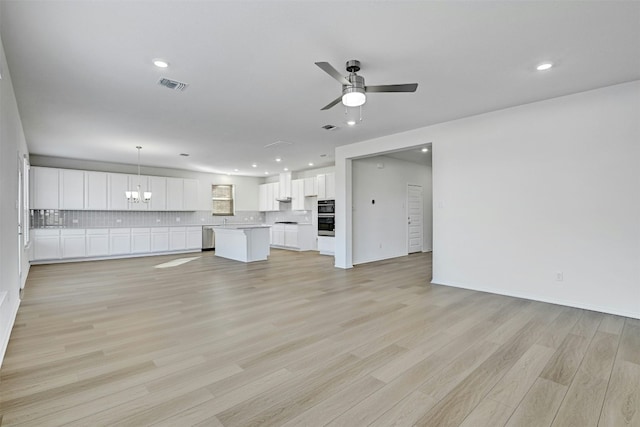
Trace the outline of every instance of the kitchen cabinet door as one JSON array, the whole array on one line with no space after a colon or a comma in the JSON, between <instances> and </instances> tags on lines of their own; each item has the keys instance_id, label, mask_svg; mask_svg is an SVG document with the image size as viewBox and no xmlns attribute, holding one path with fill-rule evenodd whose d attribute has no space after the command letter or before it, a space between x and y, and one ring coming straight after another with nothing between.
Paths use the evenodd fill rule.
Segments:
<instances>
[{"instance_id":1,"label":"kitchen cabinet door","mask_svg":"<svg viewBox=\"0 0 640 427\"><path fill-rule=\"evenodd\" d=\"M180 178L167 178L166 188L167 194L167 211L179 211L183 210L184 206L184 195L183 197L184 189L184 180Z\"/></svg>"},{"instance_id":2,"label":"kitchen cabinet door","mask_svg":"<svg viewBox=\"0 0 640 427\"><path fill-rule=\"evenodd\" d=\"M321 200L326 199L326 179L325 174L319 174L321 175L317 175L317 194L318 200Z\"/></svg>"},{"instance_id":3,"label":"kitchen cabinet door","mask_svg":"<svg viewBox=\"0 0 640 427\"><path fill-rule=\"evenodd\" d=\"M149 202L145 203L143 200L143 193L149 191L149 176L128 175L129 183L128 187L131 190L140 192L140 201L137 203L131 201L127 204L130 210L139 211L144 211L149 210ZM138 185L140 186L138 190Z\"/></svg>"},{"instance_id":4,"label":"kitchen cabinet door","mask_svg":"<svg viewBox=\"0 0 640 427\"><path fill-rule=\"evenodd\" d=\"M329 200L334 200L335 198L335 173L327 173L329 174L325 174L325 198Z\"/></svg>"},{"instance_id":5,"label":"kitchen cabinet door","mask_svg":"<svg viewBox=\"0 0 640 427\"><path fill-rule=\"evenodd\" d=\"M85 229L62 229L60 238L61 256L63 258L81 258L86 256L86 250Z\"/></svg>"},{"instance_id":6,"label":"kitchen cabinet door","mask_svg":"<svg viewBox=\"0 0 640 427\"><path fill-rule=\"evenodd\" d=\"M317 182L318 182L316 177L310 177L304 179L304 196L306 197L317 196L318 194L318 187Z\"/></svg>"},{"instance_id":7,"label":"kitchen cabinet door","mask_svg":"<svg viewBox=\"0 0 640 427\"><path fill-rule=\"evenodd\" d=\"M151 252L151 235L150 228L131 228L131 253L146 253Z\"/></svg>"},{"instance_id":8,"label":"kitchen cabinet door","mask_svg":"<svg viewBox=\"0 0 640 427\"><path fill-rule=\"evenodd\" d=\"M60 230L56 229L36 229L33 233L34 250L33 255L33 260L56 259L60 258Z\"/></svg>"},{"instance_id":9,"label":"kitchen cabinet door","mask_svg":"<svg viewBox=\"0 0 640 427\"><path fill-rule=\"evenodd\" d=\"M108 210L128 210L128 203L125 192L130 190L129 187L129 181L128 176L124 174L108 173Z\"/></svg>"},{"instance_id":10,"label":"kitchen cabinet door","mask_svg":"<svg viewBox=\"0 0 640 427\"><path fill-rule=\"evenodd\" d=\"M187 227L186 232L186 249L202 249L202 227Z\"/></svg>"},{"instance_id":11,"label":"kitchen cabinet door","mask_svg":"<svg viewBox=\"0 0 640 427\"><path fill-rule=\"evenodd\" d=\"M131 253L131 236L130 229L126 228L127 229L109 229L109 239L110 255L128 254Z\"/></svg>"},{"instance_id":12,"label":"kitchen cabinet door","mask_svg":"<svg viewBox=\"0 0 640 427\"><path fill-rule=\"evenodd\" d=\"M85 205L84 198L85 194L84 181L84 171L78 170L59 169L59 209L70 210L83 210Z\"/></svg>"},{"instance_id":13,"label":"kitchen cabinet door","mask_svg":"<svg viewBox=\"0 0 640 427\"><path fill-rule=\"evenodd\" d=\"M30 182L31 186L30 191L31 196L30 205L30 209L59 209L59 169L39 167L31 167L31 171Z\"/></svg>"},{"instance_id":14,"label":"kitchen cabinet door","mask_svg":"<svg viewBox=\"0 0 640 427\"><path fill-rule=\"evenodd\" d=\"M169 250L182 250L186 249L186 227L171 227L169 230Z\"/></svg>"},{"instance_id":15,"label":"kitchen cabinet door","mask_svg":"<svg viewBox=\"0 0 640 427\"><path fill-rule=\"evenodd\" d=\"M85 189L84 206L84 210L107 210L108 206L108 179L107 181L108 174L104 172L85 171L84 176Z\"/></svg>"},{"instance_id":16,"label":"kitchen cabinet door","mask_svg":"<svg viewBox=\"0 0 640 427\"><path fill-rule=\"evenodd\" d=\"M305 210L304 182L303 178L298 180L293 180L291 184L291 194L292 200L291 205L292 203L291 210Z\"/></svg>"},{"instance_id":17,"label":"kitchen cabinet door","mask_svg":"<svg viewBox=\"0 0 640 427\"><path fill-rule=\"evenodd\" d=\"M284 173L279 173L279 187L278 197L282 199L292 197L292 179L291 172Z\"/></svg>"},{"instance_id":18,"label":"kitchen cabinet door","mask_svg":"<svg viewBox=\"0 0 640 427\"><path fill-rule=\"evenodd\" d=\"M167 178L163 177L151 176L147 179L149 179L149 189L152 193L151 200L149 203L149 210L154 211L167 211Z\"/></svg>"},{"instance_id":19,"label":"kitchen cabinet door","mask_svg":"<svg viewBox=\"0 0 640 427\"><path fill-rule=\"evenodd\" d=\"M158 227L151 229L151 252L161 252L169 250L169 227Z\"/></svg>"},{"instance_id":20,"label":"kitchen cabinet door","mask_svg":"<svg viewBox=\"0 0 640 427\"><path fill-rule=\"evenodd\" d=\"M259 211L264 212L268 211L267 200L268 184L261 184L263 185L259 185Z\"/></svg>"},{"instance_id":21,"label":"kitchen cabinet door","mask_svg":"<svg viewBox=\"0 0 640 427\"><path fill-rule=\"evenodd\" d=\"M285 244L285 234L284 225L282 224L275 224L271 227L272 235L271 233L272 240L271 244L273 245L280 246L284 246Z\"/></svg>"},{"instance_id":22,"label":"kitchen cabinet door","mask_svg":"<svg viewBox=\"0 0 640 427\"><path fill-rule=\"evenodd\" d=\"M109 254L109 229L86 229L86 255L90 257L104 256Z\"/></svg>"},{"instance_id":23,"label":"kitchen cabinet door","mask_svg":"<svg viewBox=\"0 0 640 427\"><path fill-rule=\"evenodd\" d=\"M279 182L275 182L270 184L272 188L272 197L270 198L271 204L271 211L280 211L280 203L275 199L278 197L280 189L280 184Z\"/></svg>"},{"instance_id":24,"label":"kitchen cabinet door","mask_svg":"<svg viewBox=\"0 0 640 427\"><path fill-rule=\"evenodd\" d=\"M198 210L198 201L199 203L198 194L198 181L194 179L184 179L183 188L183 207L185 211L194 211Z\"/></svg>"},{"instance_id":25,"label":"kitchen cabinet door","mask_svg":"<svg viewBox=\"0 0 640 427\"><path fill-rule=\"evenodd\" d=\"M293 225L285 224L284 229L284 247L299 248L298 235L298 225Z\"/></svg>"},{"instance_id":26,"label":"kitchen cabinet door","mask_svg":"<svg viewBox=\"0 0 640 427\"><path fill-rule=\"evenodd\" d=\"M326 236L318 236L318 249L321 255L334 255L335 248L334 237Z\"/></svg>"}]
</instances>

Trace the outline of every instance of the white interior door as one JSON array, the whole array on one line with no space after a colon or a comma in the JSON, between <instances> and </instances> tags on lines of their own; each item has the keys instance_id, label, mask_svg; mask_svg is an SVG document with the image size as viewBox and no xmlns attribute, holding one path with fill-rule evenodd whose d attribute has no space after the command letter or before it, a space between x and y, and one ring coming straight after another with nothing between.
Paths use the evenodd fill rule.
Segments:
<instances>
[{"instance_id":1,"label":"white interior door","mask_svg":"<svg viewBox=\"0 0 640 427\"><path fill-rule=\"evenodd\" d=\"M420 252L423 248L423 191L422 186L412 184L408 184L407 195L408 232L408 253Z\"/></svg>"}]
</instances>

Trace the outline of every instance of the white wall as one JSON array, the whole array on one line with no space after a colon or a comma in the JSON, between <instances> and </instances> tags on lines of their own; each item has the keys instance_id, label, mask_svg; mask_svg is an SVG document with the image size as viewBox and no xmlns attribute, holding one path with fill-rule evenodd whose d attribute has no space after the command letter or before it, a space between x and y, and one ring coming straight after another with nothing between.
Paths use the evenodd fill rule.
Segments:
<instances>
[{"instance_id":1,"label":"white wall","mask_svg":"<svg viewBox=\"0 0 640 427\"><path fill-rule=\"evenodd\" d=\"M523 297L640 318L640 81L627 83L507 109L338 148L336 152L337 216L336 243L336 266L347 268L351 266L351 158L410 147L429 142L433 144L434 242L433 281L437 283ZM557 272L563 272L564 281L556 281Z\"/></svg>"},{"instance_id":2,"label":"white wall","mask_svg":"<svg viewBox=\"0 0 640 427\"><path fill-rule=\"evenodd\" d=\"M407 217L407 184L421 185L423 189L423 250L430 250L432 245L431 232L431 167L383 156L376 156L352 161L353 216L353 264L357 264L401 256L408 254Z\"/></svg>"},{"instance_id":3,"label":"white wall","mask_svg":"<svg viewBox=\"0 0 640 427\"><path fill-rule=\"evenodd\" d=\"M0 82L0 192L3 201L0 205L0 300L3 300L0 306L0 366L3 358L20 301L19 292L26 278L29 266L27 252L19 243L17 231L18 221L18 212L16 202L18 198L18 171L19 159L28 154L26 143L2 43L0 39L0 68L2 75ZM22 277L19 277L19 246L22 253Z\"/></svg>"},{"instance_id":4,"label":"white wall","mask_svg":"<svg viewBox=\"0 0 640 427\"><path fill-rule=\"evenodd\" d=\"M211 184L233 184L235 188L235 211L257 211L259 207L259 186L264 180L264 178L236 176L230 176L222 174L209 174L176 169L149 167L142 166L141 174L145 175L175 177L195 179L199 181L199 210L211 210ZM137 165L111 163L43 156L31 155L31 165L38 166L123 173L137 174Z\"/></svg>"}]
</instances>

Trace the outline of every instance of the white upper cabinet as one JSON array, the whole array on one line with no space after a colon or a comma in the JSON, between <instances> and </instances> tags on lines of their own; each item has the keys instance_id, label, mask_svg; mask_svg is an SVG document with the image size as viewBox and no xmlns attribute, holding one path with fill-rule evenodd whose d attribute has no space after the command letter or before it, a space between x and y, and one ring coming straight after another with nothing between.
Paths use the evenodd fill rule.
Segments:
<instances>
[{"instance_id":1,"label":"white upper cabinet","mask_svg":"<svg viewBox=\"0 0 640 427\"><path fill-rule=\"evenodd\" d=\"M107 210L128 210L128 203L125 192L130 191L128 175L123 174L109 173L108 176L108 203Z\"/></svg>"},{"instance_id":2,"label":"white upper cabinet","mask_svg":"<svg viewBox=\"0 0 640 427\"><path fill-rule=\"evenodd\" d=\"M163 177L151 176L149 178L149 189L152 193L151 200L149 203L149 210L156 211L163 211L167 209L167 178Z\"/></svg>"},{"instance_id":3,"label":"white upper cabinet","mask_svg":"<svg viewBox=\"0 0 640 427\"><path fill-rule=\"evenodd\" d=\"M59 172L59 209L72 210L84 210L84 198L85 194L84 183L84 171L78 170L71 170L61 169Z\"/></svg>"},{"instance_id":4,"label":"white upper cabinet","mask_svg":"<svg viewBox=\"0 0 640 427\"><path fill-rule=\"evenodd\" d=\"M198 181L194 179L184 179L183 188L183 209L187 211L194 211L198 210Z\"/></svg>"},{"instance_id":5,"label":"white upper cabinet","mask_svg":"<svg viewBox=\"0 0 640 427\"><path fill-rule=\"evenodd\" d=\"M184 209L183 199L184 187L184 179L178 178L167 178L167 210L172 211L180 211Z\"/></svg>"},{"instance_id":6,"label":"white upper cabinet","mask_svg":"<svg viewBox=\"0 0 640 427\"><path fill-rule=\"evenodd\" d=\"M259 185L259 211L263 212L268 211L267 206L267 200L268 184L261 184L263 185Z\"/></svg>"},{"instance_id":7,"label":"white upper cabinet","mask_svg":"<svg viewBox=\"0 0 640 427\"><path fill-rule=\"evenodd\" d=\"M143 202L143 198L144 192L149 192L149 177L147 176L129 175L129 190L134 191L139 191L140 202L136 202L130 201L128 204L130 210L143 211L149 210L149 202ZM138 185L140 186L138 190Z\"/></svg>"},{"instance_id":8,"label":"white upper cabinet","mask_svg":"<svg viewBox=\"0 0 640 427\"><path fill-rule=\"evenodd\" d=\"M52 168L33 166L31 170L30 189L30 209L94 210L94 211L109 210L125 211L130 210L155 211L196 211L199 207L199 181L195 179L172 178L152 176ZM142 200L137 203L127 200L126 191L138 191L138 183L141 199L144 199L144 192L151 192L151 200L146 203Z\"/></svg>"},{"instance_id":9,"label":"white upper cabinet","mask_svg":"<svg viewBox=\"0 0 640 427\"><path fill-rule=\"evenodd\" d=\"M329 174L325 174L325 195L326 199L335 199L335 173L327 173Z\"/></svg>"},{"instance_id":10,"label":"white upper cabinet","mask_svg":"<svg viewBox=\"0 0 640 427\"><path fill-rule=\"evenodd\" d=\"M318 191L317 195L319 200L328 199L328 200L335 199L335 173L329 173L327 174L322 174L317 176L318 186Z\"/></svg>"},{"instance_id":11,"label":"white upper cabinet","mask_svg":"<svg viewBox=\"0 0 640 427\"><path fill-rule=\"evenodd\" d=\"M298 179L296 180L292 180L291 189L292 187L291 194L292 199L292 203L291 210L306 210L305 203L305 197L304 193L305 181L304 179Z\"/></svg>"},{"instance_id":12,"label":"white upper cabinet","mask_svg":"<svg viewBox=\"0 0 640 427\"><path fill-rule=\"evenodd\" d=\"M304 196L306 197L317 196L318 194L318 186L317 182L318 182L316 177L309 177L304 179Z\"/></svg>"},{"instance_id":13,"label":"white upper cabinet","mask_svg":"<svg viewBox=\"0 0 640 427\"><path fill-rule=\"evenodd\" d=\"M31 167L31 174L30 181L31 185L30 192L31 196L30 205L30 209L59 209L59 169L39 167Z\"/></svg>"},{"instance_id":14,"label":"white upper cabinet","mask_svg":"<svg viewBox=\"0 0 640 427\"><path fill-rule=\"evenodd\" d=\"M292 183L291 172L284 173L279 173L279 189L277 198L284 199L292 197Z\"/></svg>"},{"instance_id":15,"label":"white upper cabinet","mask_svg":"<svg viewBox=\"0 0 640 427\"><path fill-rule=\"evenodd\" d=\"M108 195L107 172L84 171L84 186L85 190L84 205L84 210L106 210L108 207L107 200L108 202Z\"/></svg>"}]
</instances>

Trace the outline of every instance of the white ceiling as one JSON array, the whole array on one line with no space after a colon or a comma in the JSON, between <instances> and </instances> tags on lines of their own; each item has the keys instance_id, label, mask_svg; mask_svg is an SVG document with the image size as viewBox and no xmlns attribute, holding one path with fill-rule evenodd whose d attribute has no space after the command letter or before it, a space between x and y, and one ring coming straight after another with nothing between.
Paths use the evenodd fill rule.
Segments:
<instances>
[{"instance_id":1,"label":"white ceiling","mask_svg":"<svg viewBox=\"0 0 640 427\"><path fill-rule=\"evenodd\" d=\"M264 175L264 171L279 172L284 166L299 170L332 164L334 147L475 114L628 81L640 78L640 2L490 1L457 2L347 1L39 1L1 0L0 30L30 152L34 154L123 163L136 163L136 145L142 145L142 165L227 173L237 168L242 175ZM326 112L319 109L340 94L341 85L314 65L314 61L328 61L342 72L347 59L359 59L368 85L419 82L416 94L370 94L363 110L364 122L352 128L344 124L344 109L339 105ZM161 76L190 83L186 92L176 92L155 84ZM535 72L535 65L549 59L558 65L548 72ZM154 58L165 58L172 64L164 71L151 65ZM321 129L325 123L340 126L335 132ZM292 143L263 148L277 140Z\"/></svg>"}]
</instances>

